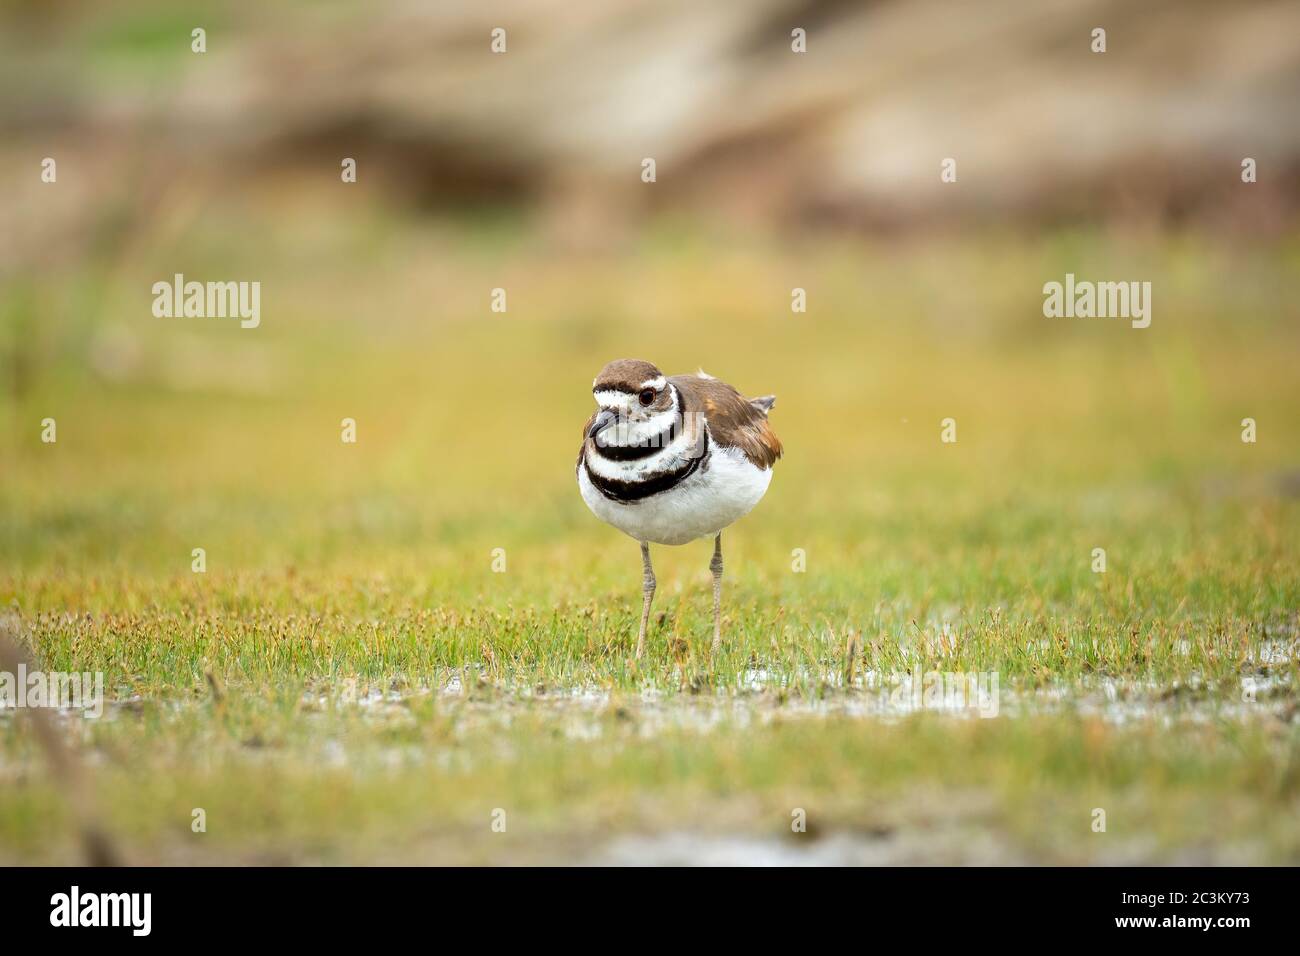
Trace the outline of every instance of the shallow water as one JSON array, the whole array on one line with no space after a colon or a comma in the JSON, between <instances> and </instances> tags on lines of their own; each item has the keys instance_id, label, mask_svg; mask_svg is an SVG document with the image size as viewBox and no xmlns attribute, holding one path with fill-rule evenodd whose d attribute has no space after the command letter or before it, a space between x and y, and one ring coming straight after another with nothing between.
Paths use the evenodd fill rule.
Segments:
<instances>
[{"instance_id":1,"label":"shallow water","mask_svg":"<svg viewBox=\"0 0 1300 956\"><path fill-rule=\"evenodd\" d=\"M378 768L432 763L449 767L488 757L510 759L508 735L491 733L527 720L576 742L597 742L623 746L669 734L706 734L765 726L775 721L847 719L890 724L924 713L953 721L1022 719L1074 713L1117 725L1153 722L1170 727L1220 722L1293 721L1299 718L1297 676L1293 673L1242 677L1233 687L1217 686L1196 680L1168 683L1100 678L1029 688L987 679L981 686L977 675L958 675L954 685L934 684L927 693L926 675L863 673L846 687L839 674L803 675L796 684L756 668L743 674L736 687L705 693L666 692L650 685L633 694L592 686L538 688L481 683L467 690L458 674L449 674L427 686L411 688L405 681L315 683L300 697L290 748L324 765ZM103 721L132 720L150 708L167 720L185 720L210 703L201 696L150 703L134 695L106 705ZM429 747L418 727L433 714L447 723L444 746ZM1290 641L1260 649L1269 670L1293 658L1294 646ZM247 760L275 760L282 750L253 738L243 750ZM346 724L356 718L378 731L397 730L396 739L384 741L369 734L352 735ZM60 722L73 734L91 730L77 711L60 713ZM0 708L0 728L15 717L14 708ZM484 754L484 731L495 750ZM238 698L241 688L231 686L226 693ZM419 740L401 740L403 729ZM456 747L459 741L474 742L474 747ZM798 688L818 687L811 695Z\"/></svg>"}]
</instances>

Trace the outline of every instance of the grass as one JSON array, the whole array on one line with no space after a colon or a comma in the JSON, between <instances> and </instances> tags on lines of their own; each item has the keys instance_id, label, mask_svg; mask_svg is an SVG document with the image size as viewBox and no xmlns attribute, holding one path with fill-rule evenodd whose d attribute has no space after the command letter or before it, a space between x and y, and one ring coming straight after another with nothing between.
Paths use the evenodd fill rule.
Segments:
<instances>
[{"instance_id":1,"label":"grass","mask_svg":"<svg viewBox=\"0 0 1300 956\"><path fill-rule=\"evenodd\" d=\"M788 840L792 807L809 811L809 841L849 834L866 859L890 862L1296 862L1300 857L1296 650L1300 583L1295 449L1300 445L1294 243L1239 249L1193 236L1053 235L883 243L728 236L666 223L621 248L553 251L528 222L488 233L317 215L321 197L287 193L266 210L233 202L198 204L195 221L118 259L88 260L31 278L0 301L11 358L30 371L8 391L0 426L0 592L46 669L104 671L114 705L107 720L64 722L87 756L106 823L131 861L490 862L605 859L630 834ZM646 659L633 663L640 571L636 545L585 512L571 471L592 374L617 355L647 356L672 373L702 366L751 393L778 393L774 422L789 451L758 511L726 533L725 648L709 656L708 543L654 551L660 586ZM33 862L73 858L67 813L29 735L9 712L0 721L0 859ZM260 278L262 328L150 316L149 284L180 270L201 278ZM1152 280L1153 325L1042 318L1040 286L1067 273ZM882 703L892 675L916 671L996 672L1004 706L996 719L894 709ZM787 312L793 285L809 289L808 315ZM510 312L488 312L489 289L508 288ZM358 420L358 444L340 442L341 418ZM40 419L57 419L58 443L40 443ZM940 420L957 420L957 443L939 442ZM1258 421L1258 443L1239 440L1244 417ZM208 832L190 832L192 808L207 810ZM508 811L507 835L491 831L492 809ZM1092 832L1093 809L1107 810L1107 832ZM1105 548L1107 572L1093 573L1093 548ZM494 548L505 548L506 573L492 572ZM208 571L189 570L200 546Z\"/></svg>"},{"instance_id":2,"label":"grass","mask_svg":"<svg viewBox=\"0 0 1300 956\"><path fill-rule=\"evenodd\" d=\"M94 731L94 745L108 757L99 780L118 837L145 859L172 862L485 862L601 859L611 835L647 833L746 834L778 842L789 840L793 808L806 811L811 840L844 833L906 862L1271 862L1293 860L1298 837L1293 806L1297 769L1275 759L1294 742L1283 730L1200 726L1172 734L1153 725L1119 730L1098 719L1054 715L1034 720L957 721L929 717L879 724L840 717L809 719L773 716L757 725L727 717L706 732L690 726L648 728L636 702L582 715L582 737L560 713L518 704L497 720L468 714L466 705L423 699L386 716L245 706L220 716L204 705L176 717L145 710ZM28 785L6 794L11 845L18 858L70 858L76 849L63 834L60 804L46 785ZM207 811L207 833L190 832L194 807ZM1107 810L1106 834L1091 832L1095 807ZM506 833L491 830L492 813L506 809Z\"/></svg>"}]
</instances>

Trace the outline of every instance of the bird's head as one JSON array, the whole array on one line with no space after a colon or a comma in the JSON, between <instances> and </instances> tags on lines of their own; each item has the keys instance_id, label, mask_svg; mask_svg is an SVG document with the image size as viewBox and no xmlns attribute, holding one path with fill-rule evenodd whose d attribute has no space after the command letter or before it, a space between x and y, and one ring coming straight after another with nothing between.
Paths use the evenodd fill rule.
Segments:
<instances>
[{"instance_id":1,"label":"bird's head","mask_svg":"<svg viewBox=\"0 0 1300 956\"><path fill-rule=\"evenodd\" d=\"M673 409L672 392L662 372L652 363L634 359L620 359L608 363L595 378L592 389L594 398L600 410L587 434L592 437L614 422L636 423L649 421L654 415Z\"/></svg>"}]
</instances>

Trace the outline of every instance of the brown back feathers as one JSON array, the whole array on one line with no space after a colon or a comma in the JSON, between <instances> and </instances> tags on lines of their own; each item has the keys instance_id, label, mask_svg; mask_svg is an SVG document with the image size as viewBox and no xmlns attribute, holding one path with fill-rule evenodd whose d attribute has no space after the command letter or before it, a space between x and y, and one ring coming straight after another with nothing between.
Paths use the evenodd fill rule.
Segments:
<instances>
[{"instance_id":1,"label":"brown back feathers","mask_svg":"<svg viewBox=\"0 0 1300 956\"><path fill-rule=\"evenodd\" d=\"M767 411L776 402L773 395L749 401L731 386L717 379L697 376L672 376L667 380L676 387L682 399L683 411L688 421L693 414L701 414L705 417L710 435L717 445L738 448L754 465L762 469L770 468L782 455L782 445L768 422Z\"/></svg>"}]
</instances>

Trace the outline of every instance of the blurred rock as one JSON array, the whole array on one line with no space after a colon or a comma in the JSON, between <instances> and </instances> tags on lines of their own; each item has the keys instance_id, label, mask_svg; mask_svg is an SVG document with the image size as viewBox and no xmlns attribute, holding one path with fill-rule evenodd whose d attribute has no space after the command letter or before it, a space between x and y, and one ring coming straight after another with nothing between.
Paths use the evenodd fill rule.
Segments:
<instances>
[{"instance_id":1,"label":"blurred rock","mask_svg":"<svg viewBox=\"0 0 1300 956\"><path fill-rule=\"evenodd\" d=\"M1000 0L971 4L918 0L757 0L742 4L703 5L676 0L549 3L442 1L252 10L230 25L209 24L208 53L189 53L188 18L159 3L140 6L138 30L158 32L153 15L177 33L150 83L105 56L50 55L50 45L94 44L118 12L63 9L38 20L9 13L7 88L0 101L15 142L95 138L100 159L149 157L149 188L191 176L196 165L216 165L234 182L274 167L335 180L342 155L359 159L360 179L414 210L503 203L539 203L580 234L663 207L769 225L823 225L899 229L957 222L1118 217L1165 224L1194 219L1255 230L1284 228L1294 221L1300 182L1300 4L1150 0L1138 5L1089 0ZM1259 183L1242 185L1239 164L1248 155L1259 162ZM638 178L643 157L656 159L659 181L647 186ZM494 55L489 46L493 27L507 29L507 53ZM1107 30L1107 53L1090 52L1091 30ZM940 182L940 162L956 159L957 182ZM791 30L807 32L807 53L791 52ZM41 32L42 52L30 52L21 31ZM139 177L124 176L116 187L142 187Z\"/></svg>"}]
</instances>

